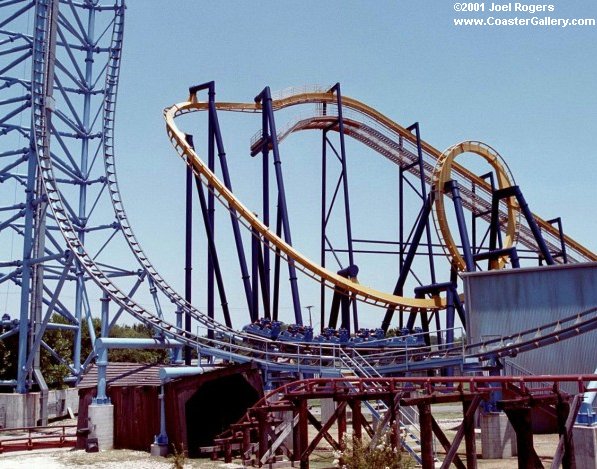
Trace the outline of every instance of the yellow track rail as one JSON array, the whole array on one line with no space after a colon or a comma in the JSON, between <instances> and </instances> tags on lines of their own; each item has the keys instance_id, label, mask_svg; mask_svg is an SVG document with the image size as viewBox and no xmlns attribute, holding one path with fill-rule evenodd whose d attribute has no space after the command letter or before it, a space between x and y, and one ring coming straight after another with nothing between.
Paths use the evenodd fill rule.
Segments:
<instances>
[{"instance_id":1,"label":"yellow track rail","mask_svg":"<svg viewBox=\"0 0 597 469\"><path fill-rule=\"evenodd\" d=\"M482 157L495 171L499 190L513 185L513 180L505 164L499 154L492 148L482 142L464 141L451 147L441 154L437 162L436 167L432 176L432 185L436 193L433 208L434 219L441 245L452 264L456 266L459 271L466 271L466 265L457 245L451 235L445 211L444 196L444 188L446 183L452 179L452 168L456 157L467 152L474 153ZM510 248L516 240L520 214L519 208L513 197L509 197L506 202L508 215L507 219L506 234L503 248ZM492 267L502 269L508 260L508 256L501 256Z\"/></svg>"}]
</instances>

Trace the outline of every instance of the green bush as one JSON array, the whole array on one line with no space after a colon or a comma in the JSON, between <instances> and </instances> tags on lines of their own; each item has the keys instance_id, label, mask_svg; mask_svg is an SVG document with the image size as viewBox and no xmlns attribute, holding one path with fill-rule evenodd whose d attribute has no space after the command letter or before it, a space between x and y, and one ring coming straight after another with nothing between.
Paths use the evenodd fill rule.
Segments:
<instances>
[{"instance_id":1,"label":"green bush","mask_svg":"<svg viewBox=\"0 0 597 469\"><path fill-rule=\"evenodd\" d=\"M381 436L377 445L372 447L370 445L370 441L365 441L346 435L344 441L344 451L335 454L338 458L334 462L340 469L404 469L413 468L415 464L414 460L404 451L399 444L397 448L393 448L390 442L390 434L387 432Z\"/></svg>"}]
</instances>

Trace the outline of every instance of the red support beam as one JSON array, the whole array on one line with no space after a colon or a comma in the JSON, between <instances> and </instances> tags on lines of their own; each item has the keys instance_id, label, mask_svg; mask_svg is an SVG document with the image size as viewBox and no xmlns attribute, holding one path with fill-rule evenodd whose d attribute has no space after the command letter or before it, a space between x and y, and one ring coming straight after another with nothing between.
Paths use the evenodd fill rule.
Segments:
<instances>
[{"instance_id":1,"label":"red support beam","mask_svg":"<svg viewBox=\"0 0 597 469\"><path fill-rule=\"evenodd\" d=\"M362 440L362 417L361 404L361 400L355 399L350 403L352 410L352 416L353 438L355 439Z\"/></svg>"},{"instance_id":2,"label":"red support beam","mask_svg":"<svg viewBox=\"0 0 597 469\"><path fill-rule=\"evenodd\" d=\"M537 454L534 448L533 437L531 414L531 408L526 406L520 406L516 407L509 407L504 409L505 412L516 433L517 439L518 463L519 469L543 469L544 467Z\"/></svg>"},{"instance_id":3,"label":"red support beam","mask_svg":"<svg viewBox=\"0 0 597 469\"><path fill-rule=\"evenodd\" d=\"M421 456L423 469L432 469L435 467L433 447L433 431L431 409L430 404L422 403L418 404L421 441Z\"/></svg>"},{"instance_id":4,"label":"red support beam","mask_svg":"<svg viewBox=\"0 0 597 469\"><path fill-rule=\"evenodd\" d=\"M347 428L346 415L346 405L344 405L341 410L338 416L338 439L341 445L344 446L344 437L346 433Z\"/></svg>"},{"instance_id":5,"label":"red support beam","mask_svg":"<svg viewBox=\"0 0 597 469\"><path fill-rule=\"evenodd\" d=\"M572 436L573 427L582 402L581 394L574 396L571 405L566 405L563 401L557 406L558 414L558 422L560 437L551 468L556 469L562 464L563 469L577 469L574 451L574 446Z\"/></svg>"},{"instance_id":6,"label":"red support beam","mask_svg":"<svg viewBox=\"0 0 597 469\"><path fill-rule=\"evenodd\" d=\"M476 395L466 410L462 424L459 426L458 430L442 464L441 469L448 469L455 458L458 449L463 438L468 430L470 433L470 428L464 424L468 420L472 420L477 409L482 400L481 395ZM468 461L469 457L467 450L467 468L476 467L476 453L475 455L474 462L475 466L470 466ZM474 433L474 425L472 429Z\"/></svg>"},{"instance_id":7,"label":"red support beam","mask_svg":"<svg viewBox=\"0 0 597 469\"><path fill-rule=\"evenodd\" d=\"M466 465L467 469L477 469L477 461L474 417L475 413L481 400L476 398L473 402L463 401L463 412L464 416L463 423L466 452Z\"/></svg>"},{"instance_id":8,"label":"red support beam","mask_svg":"<svg viewBox=\"0 0 597 469\"><path fill-rule=\"evenodd\" d=\"M298 411L299 417L297 425L299 438L298 437L299 447L295 449L295 454L300 455L300 469L309 469L309 460L307 451L308 445L308 411L307 400L301 399L303 400L298 401Z\"/></svg>"},{"instance_id":9,"label":"red support beam","mask_svg":"<svg viewBox=\"0 0 597 469\"><path fill-rule=\"evenodd\" d=\"M439 426L439 425L432 415L432 425L433 431L436 437L446 452L446 455L450 449L451 445L448 439L444 433ZM463 462L456 453L454 457L452 462L456 467L458 469L467 469Z\"/></svg>"}]
</instances>

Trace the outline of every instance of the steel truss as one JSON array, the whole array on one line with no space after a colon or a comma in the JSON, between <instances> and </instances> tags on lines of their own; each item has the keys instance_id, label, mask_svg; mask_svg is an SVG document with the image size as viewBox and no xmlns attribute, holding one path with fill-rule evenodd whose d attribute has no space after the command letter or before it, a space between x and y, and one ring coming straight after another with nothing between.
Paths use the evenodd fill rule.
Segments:
<instances>
[{"instance_id":1,"label":"steel truss","mask_svg":"<svg viewBox=\"0 0 597 469\"><path fill-rule=\"evenodd\" d=\"M21 245L20 259L14 260L14 252L4 252L0 283L11 282L20 289L20 303L10 309L18 318L19 347L16 386L18 392L26 392L35 383L43 390L47 388L39 367L41 346L52 314L59 313L66 325L52 325L75 331L73 357L62 357L63 363L68 363L74 376L79 375L88 357L81 357L82 324L91 324L92 307L87 283L89 278L63 241L54 214L48 211L48 196L44 188L36 154L43 151L51 158L69 219L80 243L93 248L94 257L98 259L120 229L120 225L111 212L102 214L102 203L109 185L103 169L104 145L111 136L113 115L108 103L116 101L115 63L120 56L123 28L124 3L120 0L108 6L95 2L40 0L36 1L5 1L1 3L0 41L6 46L2 54L3 65L0 71L0 87L3 91L0 110L0 129L3 145L0 183L5 194L14 191L16 203L2 206L7 218L0 225L4 239ZM137 270L105 264L106 274L112 277L137 274ZM42 118L46 129L42 138L35 130ZM75 297L71 304L65 304L66 290ZM4 205L9 200L2 196Z\"/></svg>"}]
</instances>

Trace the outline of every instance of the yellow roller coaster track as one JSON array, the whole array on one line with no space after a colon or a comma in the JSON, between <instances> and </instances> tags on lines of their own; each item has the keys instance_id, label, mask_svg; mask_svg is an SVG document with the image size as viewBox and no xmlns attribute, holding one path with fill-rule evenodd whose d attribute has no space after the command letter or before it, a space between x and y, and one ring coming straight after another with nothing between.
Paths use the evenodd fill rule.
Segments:
<instances>
[{"instance_id":1,"label":"yellow roller coaster track","mask_svg":"<svg viewBox=\"0 0 597 469\"><path fill-rule=\"evenodd\" d=\"M464 153L474 153L482 157L495 171L499 190L513 185L513 179L505 163L497 152L489 146L481 142L465 141L451 147L442 153L438 159L432 178L432 185L436 193L434 200L433 211L434 219L441 245L451 262L460 271L466 271L465 262L456 244L451 235L445 210L444 197L445 192L444 188L446 183L452 179L452 168L456 157ZM520 214L519 207L513 197L509 197L506 202L507 214L506 235L503 248L510 248L516 240ZM502 268L508 260L507 256L501 256L491 268Z\"/></svg>"},{"instance_id":2,"label":"yellow roller coaster track","mask_svg":"<svg viewBox=\"0 0 597 469\"><path fill-rule=\"evenodd\" d=\"M184 114L207 110L209 103L198 101L196 95L190 95L188 100L165 109L164 114L167 132L172 144L178 153L206 183L213 187L214 193L222 201L261 236L270 243L270 247L279 249L280 253L306 274L331 287L337 287L359 300L384 307L402 307L413 310L424 309L430 310L445 309L445 299L438 297L426 299L418 299L394 295L373 289L340 276L320 266L303 255L285 242L260 221L251 210L246 207L236 197L199 157L186 141L184 133L178 129L174 119ZM408 141L416 143L415 136L406 129L369 106L354 99L343 95L342 102L344 107L362 113L389 130L398 134ZM337 97L330 92L317 91L313 92L308 91L274 99L272 103L275 110L303 104L325 104L334 105ZM261 104L251 103L218 102L215 107L221 111L244 112L261 112ZM450 168L482 188L490 189L486 182L456 163L450 161ZM589 260L597 260L597 256L567 236L565 241ZM441 160L442 153L424 141L421 148L437 160ZM557 236L555 229L548 223L538 217L534 217L543 230Z\"/></svg>"}]
</instances>

